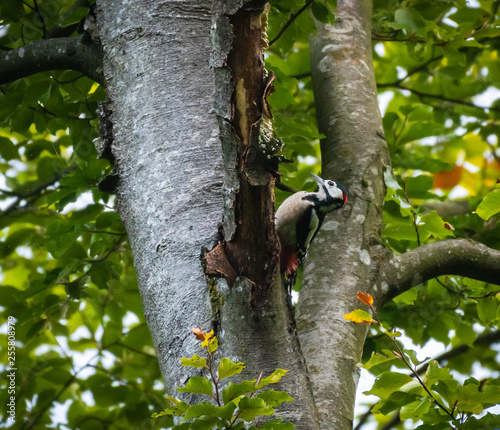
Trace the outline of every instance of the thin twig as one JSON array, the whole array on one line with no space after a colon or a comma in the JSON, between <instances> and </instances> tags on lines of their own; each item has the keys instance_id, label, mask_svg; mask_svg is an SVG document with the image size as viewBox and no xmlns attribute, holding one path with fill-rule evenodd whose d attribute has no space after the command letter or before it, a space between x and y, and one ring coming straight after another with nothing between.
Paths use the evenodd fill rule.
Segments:
<instances>
[{"instance_id":1,"label":"thin twig","mask_svg":"<svg viewBox=\"0 0 500 430\"><path fill-rule=\"evenodd\" d=\"M77 166L71 166L61 171L56 173L55 173L53 177L31 190L24 193L19 193L16 198L4 211L0 212L0 218L6 216L17 209L20 203L30 197L34 196L37 198L44 191L49 187L57 182L65 175L77 169Z\"/></svg>"},{"instance_id":2,"label":"thin twig","mask_svg":"<svg viewBox=\"0 0 500 430\"><path fill-rule=\"evenodd\" d=\"M436 281L442 286L450 292L459 296L464 299L470 299L479 300L491 297L496 295L498 293L493 291L485 294L481 296L469 296L467 295L463 292L459 290L455 290L449 287L438 278L436 276Z\"/></svg>"},{"instance_id":3,"label":"thin twig","mask_svg":"<svg viewBox=\"0 0 500 430\"><path fill-rule=\"evenodd\" d=\"M468 345L459 345L439 355L418 367L415 371L420 375L424 374L427 371L430 361L436 361L440 364L444 361L456 357L469 351L472 347ZM473 347L477 347L485 345L489 345L500 342L500 330L497 331L486 333L479 336L477 338L473 343ZM396 413L389 422L384 425L380 430L391 430L401 421L399 418L399 413ZM363 414L358 425L353 430L361 430L362 425L364 424L372 413L375 404L373 404L368 411ZM360 422L362 418L364 422Z\"/></svg>"},{"instance_id":4,"label":"thin twig","mask_svg":"<svg viewBox=\"0 0 500 430\"><path fill-rule=\"evenodd\" d=\"M65 81L60 81L56 78L52 76L51 77L55 82L61 85L64 84L69 84L74 82L80 79L86 75L82 74L79 76L78 76L75 78Z\"/></svg>"},{"instance_id":5,"label":"thin twig","mask_svg":"<svg viewBox=\"0 0 500 430\"><path fill-rule=\"evenodd\" d=\"M107 350L112 347L115 346L119 346L133 352L144 356L150 358L157 359L157 356L148 353L128 345L119 341L116 341L102 347L103 350Z\"/></svg>"},{"instance_id":6,"label":"thin twig","mask_svg":"<svg viewBox=\"0 0 500 430\"><path fill-rule=\"evenodd\" d=\"M399 345L395 337L388 334L388 336L395 346L398 352L394 352L403 362L411 372L412 374L417 380L422 387L427 393L435 404L454 420L455 418L451 412L442 404L437 400L433 394L427 387L420 377L420 376L407 360L403 351ZM375 316L377 321L380 321L380 319L375 308L371 303L367 306L369 306Z\"/></svg>"},{"instance_id":7,"label":"thin twig","mask_svg":"<svg viewBox=\"0 0 500 430\"><path fill-rule=\"evenodd\" d=\"M485 110L487 109L491 111L500 112L500 108L484 106L480 106L468 101L447 97L442 95L436 94L425 93L413 88L402 85L396 81L391 83L384 83L378 84L378 88L384 88L391 87L396 88L402 90L406 90L422 98L431 98L455 104L471 107L478 109Z\"/></svg>"},{"instance_id":8,"label":"thin twig","mask_svg":"<svg viewBox=\"0 0 500 430\"><path fill-rule=\"evenodd\" d=\"M432 399L433 402L449 416L450 416L453 421L455 418L453 414L442 404L436 399L431 391L427 387L420 377L420 375L416 371L409 363L404 355L404 352L402 351L394 337L389 336L393 343L396 347L399 353L400 357L405 364L412 373L422 387Z\"/></svg>"},{"instance_id":9,"label":"thin twig","mask_svg":"<svg viewBox=\"0 0 500 430\"><path fill-rule=\"evenodd\" d=\"M372 404L366 412L360 417L359 421L353 430L360 430L361 428L372 414L372 411L376 404Z\"/></svg>"},{"instance_id":10,"label":"thin twig","mask_svg":"<svg viewBox=\"0 0 500 430\"><path fill-rule=\"evenodd\" d=\"M123 239L126 235L126 233L122 233L119 238L111 249L107 252L103 256L96 259L91 259L85 260L86 263L90 263L92 264L101 262L107 259L111 253L115 251L121 243Z\"/></svg>"},{"instance_id":11,"label":"thin twig","mask_svg":"<svg viewBox=\"0 0 500 430\"><path fill-rule=\"evenodd\" d=\"M38 412L32 420L25 422L21 428L26 430L30 430L35 426L42 416L59 398L70 385L76 380L77 376L83 369L87 368L96 357L98 357L102 350L99 350L86 364L75 373L73 374L59 391L52 399L51 401L47 402L45 406Z\"/></svg>"},{"instance_id":12,"label":"thin twig","mask_svg":"<svg viewBox=\"0 0 500 430\"><path fill-rule=\"evenodd\" d=\"M35 8L34 10L35 10L40 20L41 24L42 34L42 38L45 39L47 38L47 33L45 21L42 15L39 10L37 0L33 0Z\"/></svg>"},{"instance_id":13,"label":"thin twig","mask_svg":"<svg viewBox=\"0 0 500 430\"><path fill-rule=\"evenodd\" d=\"M120 236L125 235L123 234L127 234L123 232L114 232L102 230L87 230L87 233L96 234L104 234Z\"/></svg>"},{"instance_id":14,"label":"thin twig","mask_svg":"<svg viewBox=\"0 0 500 430\"><path fill-rule=\"evenodd\" d=\"M293 75L291 77L296 79L299 80L311 77L312 75L310 71L301 74Z\"/></svg>"},{"instance_id":15,"label":"thin twig","mask_svg":"<svg viewBox=\"0 0 500 430\"><path fill-rule=\"evenodd\" d=\"M314 0L307 0L305 5L295 13L291 13L290 17L286 24L282 27L278 34L269 42L269 46L272 46L281 36L285 31L301 13L307 9L308 7Z\"/></svg>"},{"instance_id":16,"label":"thin twig","mask_svg":"<svg viewBox=\"0 0 500 430\"><path fill-rule=\"evenodd\" d=\"M407 73L404 77L399 79L395 81L398 85L411 76L423 70L429 65L434 62L440 60L444 58L444 54L439 56L433 57L426 61L420 65L409 71Z\"/></svg>"},{"instance_id":17,"label":"thin twig","mask_svg":"<svg viewBox=\"0 0 500 430\"><path fill-rule=\"evenodd\" d=\"M292 193L292 194L298 192L294 188L282 183L277 183L276 182L275 187L282 191Z\"/></svg>"}]
</instances>

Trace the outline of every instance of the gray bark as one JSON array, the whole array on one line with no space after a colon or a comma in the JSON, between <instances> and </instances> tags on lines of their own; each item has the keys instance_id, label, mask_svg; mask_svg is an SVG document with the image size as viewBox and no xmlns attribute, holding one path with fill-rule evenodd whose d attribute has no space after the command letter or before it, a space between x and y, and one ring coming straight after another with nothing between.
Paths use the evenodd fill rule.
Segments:
<instances>
[{"instance_id":1,"label":"gray bark","mask_svg":"<svg viewBox=\"0 0 500 430\"><path fill-rule=\"evenodd\" d=\"M295 401L280 408L280 416L295 423L297 429L317 430L311 393L298 343L278 273L274 275L267 302L261 310L251 310L250 305L256 286L240 275L231 290L225 280L215 281L204 274L200 257L204 249L211 250L219 239L219 225L223 222L227 242L238 235L233 206L236 198L243 193L240 186L243 173L236 175L238 138L227 122L231 120L231 75L225 67L232 36L225 14L235 13L240 5L200 0L181 2L149 0L124 4L121 0L102 0L97 2L97 26L104 53L103 64L108 101L106 106L112 125L112 151L120 181L118 197L119 210L129 235L146 319L152 335L168 392L176 396L175 387L183 384L192 373L181 366L178 359L200 352L190 328L198 325L208 332L214 322L218 332L221 355L246 363L245 379L256 379L262 370L266 376L279 367L290 370L278 388L288 391ZM245 122L246 113L241 113L237 124ZM233 61L246 57L240 53ZM244 14L237 19L245 20Z\"/></svg>"},{"instance_id":2,"label":"gray bark","mask_svg":"<svg viewBox=\"0 0 500 430\"><path fill-rule=\"evenodd\" d=\"M385 191L382 172L391 165L383 135L372 64L370 30L371 1L339 0L335 26L318 24L318 36L311 41L312 70L320 131L327 136L322 144L323 176L345 183L350 194L347 207L330 215L313 245L306 265L296 327L276 270L272 271L276 255L275 236L272 227L273 177L252 158L252 145L260 131L262 92L266 84L261 60L259 24L255 9L244 10L238 0L212 3L206 0L179 2L151 0L125 5L119 0L100 0L97 5L97 26L104 53L103 66L112 128L112 151L120 180L118 203L129 235L145 313L169 393L193 374L182 367L177 359L199 352L190 327L217 328L221 355L247 364L244 379L254 379L263 371L265 376L278 367L290 370L279 387L296 399L282 408L278 415L295 424L298 430L334 429L345 430L352 428L354 398L366 328L346 322L343 315L358 307L356 292L367 291L378 297L386 291L379 275L379 266L393 263L393 255L381 245L382 210ZM203 273L203 258L214 274L220 273L231 281L213 278ZM401 257L401 261L413 261L410 255ZM218 244L217 253L208 253Z\"/></svg>"},{"instance_id":3,"label":"gray bark","mask_svg":"<svg viewBox=\"0 0 500 430\"><path fill-rule=\"evenodd\" d=\"M500 251L492 249L480 243L471 240L462 239L454 240L439 241L426 244L400 255L390 253L380 268L380 287L378 301L382 305L392 298L419 284L424 281L442 275L458 275L491 283L498 284L500 280Z\"/></svg>"},{"instance_id":4,"label":"gray bark","mask_svg":"<svg viewBox=\"0 0 500 430\"><path fill-rule=\"evenodd\" d=\"M22 47L0 54L0 84L4 84L35 73L53 70L63 70L70 69L80 72L99 83L103 84L101 65L101 56L100 49L85 35L79 37L71 37L34 41Z\"/></svg>"},{"instance_id":5,"label":"gray bark","mask_svg":"<svg viewBox=\"0 0 500 430\"><path fill-rule=\"evenodd\" d=\"M344 183L349 193L347 207L329 216L311 247L305 267L298 308L297 325L310 379L321 428L344 430L351 429L357 381L359 377L359 364L367 329L362 325L356 325L346 321L342 316L361 306L356 296L359 291L371 293L380 305L421 282L443 274L455 274L497 283L500 278L500 253L483 245L464 240L434 242L397 256L381 244L382 212L386 189L383 177L384 170L391 168L378 105L372 58L371 29L371 1L339 0L334 26L317 23L318 29L317 36L311 38L311 66L319 130L327 137L321 142L323 177Z\"/></svg>"},{"instance_id":6,"label":"gray bark","mask_svg":"<svg viewBox=\"0 0 500 430\"><path fill-rule=\"evenodd\" d=\"M383 170L391 165L383 134L373 69L371 38L371 1L339 0L334 26L319 24L316 37L311 37L311 54L312 74L319 129L326 137L322 144L322 173L324 178L336 180L345 184L349 194L346 207L328 216L320 232L311 247L305 268L298 308L297 324L313 390L321 428L344 430L352 428L354 399L359 373L357 365L360 361L366 330L365 326L352 324L343 319L343 315L359 307L356 298L357 291L369 291L376 268L375 255L380 251L380 234L382 223L382 209L385 192Z\"/></svg>"},{"instance_id":7,"label":"gray bark","mask_svg":"<svg viewBox=\"0 0 500 430\"><path fill-rule=\"evenodd\" d=\"M150 328L160 364L169 392L175 394L174 387L183 383L189 375L177 360L199 352L189 328L199 326L205 328L211 323L211 311L207 285L200 261L201 247L212 247L216 241L217 227L222 218L223 203L221 190L223 178L221 149L217 118L209 113L213 106L215 86L214 74L209 65L210 43L211 3L206 1L192 2L189 8L177 2L150 0L125 4L118 0L97 1L98 28L104 54L103 65L108 99L107 108L112 112L109 118L113 124L113 153L120 180L118 199L119 209L130 239L146 319Z\"/></svg>"}]
</instances>

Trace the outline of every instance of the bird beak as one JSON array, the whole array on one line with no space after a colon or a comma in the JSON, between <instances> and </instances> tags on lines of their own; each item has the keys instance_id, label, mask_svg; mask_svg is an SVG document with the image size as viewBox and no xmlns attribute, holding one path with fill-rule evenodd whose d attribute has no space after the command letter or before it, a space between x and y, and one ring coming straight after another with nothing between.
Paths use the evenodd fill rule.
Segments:
<instances>
[{"instance_id":1,"label":"bird beak","mask_svg":"<svg viewBox=\"0 0 500 430\"><path fill-rule=\"evenodd\" d=\"M320 177L313 173L311 173L311 175L315 180L320 188L324 185L325 181Z\"/></svg>"}]
</instances>

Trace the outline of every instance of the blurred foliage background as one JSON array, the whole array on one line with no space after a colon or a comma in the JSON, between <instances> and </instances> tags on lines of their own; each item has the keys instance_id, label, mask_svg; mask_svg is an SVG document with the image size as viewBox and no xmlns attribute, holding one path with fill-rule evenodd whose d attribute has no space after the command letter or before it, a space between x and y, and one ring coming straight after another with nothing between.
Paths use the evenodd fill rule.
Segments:
<instances>
[{"instance_id":1,"label":"blurred foliage background","mask_svg":"<svg viewBox=\"0 0 500 430\"><path fill-rule=\"evenodd\" d=\"M0 232L1 290L0 370L6 370L7 352L6 317L16 317L17 421L14 428L127 429L161 428L150 414L164 408L164 388L142 309L126 232L115 210L115 197L99 190L98 183L113 170L108 160L98 159L93 141L98 137L97 104L105 98L103 88L75 71L41 73L0 86ZM499 1L471 1L375 0L373 12L373 55L386 139L392 156L392 168L385 173L388 190L384 212L383 243L399 253L427 242L456 237L473 239L500 250L500 169L499 128L500 120ZM411 344L419 347L436 341L452 353L439 361L458 382L455 408L461 404L463 428L500 428L495 410L483 411L500 401L498 348L500 311L500 286L449 276L421 284L396 299L379 312L385 325L397 327ZM314 19L333 24L336 3L332 0L272 0L268 32L270 47L266 54L266 66L276 74L275 92L270 98L276 135L285 142L284 155L295 163L281 165L282 182L298 190L315 188L310 172L320 173L320 148L310 74L308 36L315 31ZM43 38L77 35L93 1L70 0L0 1L0 53ZM406 428L444 428L429 407L397 415L397 411L417 402L420 394L410 391L397 396L375 390L381 401L362 418L357 428L401 428L400 418L410 420ZM365 360L392 347L376 328L372 328L365 347ZM397 361L389 361L368 368L375 377L389 369L399 373ZM7 378L0 379L0 404L8 404ZM444 373L435 382L453 385ZM278 204L289 195L277 189ZM488 401L479 394L488 387Z\"/></svg>"}]
</instances>

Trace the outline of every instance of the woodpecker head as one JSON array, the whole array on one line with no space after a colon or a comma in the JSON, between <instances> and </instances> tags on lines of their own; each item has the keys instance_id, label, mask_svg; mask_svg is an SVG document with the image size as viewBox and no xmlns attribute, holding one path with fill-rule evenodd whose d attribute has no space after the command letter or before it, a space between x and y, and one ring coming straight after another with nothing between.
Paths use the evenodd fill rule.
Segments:
<instances>
[{"instance_id":1,"label":"woodpecker head","mask_svg":"<svg viewBox=\"0 0 500 430\"><path fill-rule=\"evenodd\" d=\"M321 178L313 173L310 173L316 181L319 187L317 194L318 198L318 205L320 210L325 213L338 209L343 206L344 206L347 201L347 192L344 186L341 184L332 180L325 180Z\"/></svg>"}]
</instances>

